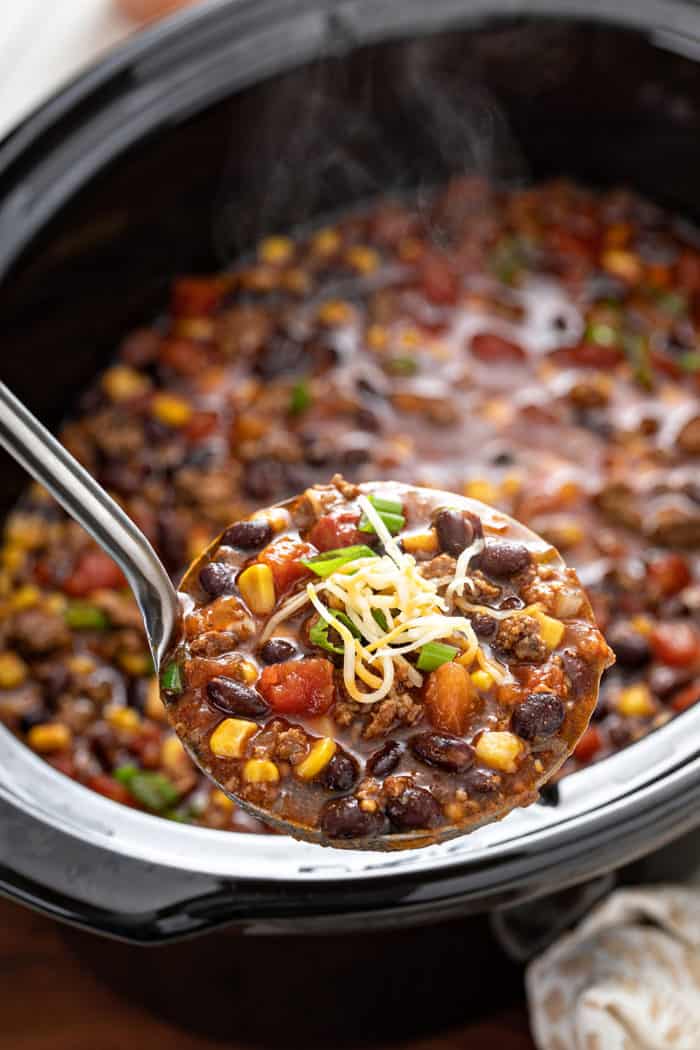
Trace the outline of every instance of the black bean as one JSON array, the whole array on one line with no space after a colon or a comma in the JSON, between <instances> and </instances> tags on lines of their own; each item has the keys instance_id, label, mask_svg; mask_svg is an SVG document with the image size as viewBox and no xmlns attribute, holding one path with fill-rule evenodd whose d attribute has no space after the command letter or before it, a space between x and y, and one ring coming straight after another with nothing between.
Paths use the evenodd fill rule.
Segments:
<instances>
[{"instance_id":1,"label":"black bean","mask_svg":"<svg viewBox=\"0 0 700 1050\"><path fill-rule=\"evenodd\" d=\"M243 486L247 494L255 499L266 500L281 495L289 486L286 465L276 459L263 457L247 463L245 467L243 478Z\"/></svg>"},{"instance_id":2,"label":"black bean","mask_svg":"<svg viewBox=\"0 0 700 1050\"><path fill-rule=\"evenodd\" d=\"M565 717L565 710L561 699L553 693L531 693L513 712L511 720L511 727L514 732L523 739L529 741L552 736L561 728Z\"/></svg>"},{"instance_id":3,"label":"black bean","mask_svg":"<svg viewBox=\"0 0 700 1050\"><path fill-rule=\"evenodd\" d=\"M475 534L475 526L472 520L459 510L448 508L438 511L434 521L438 539L441 550L450 555L456 557L473 541Z\"/></svg>"},{"instance_id":4,"label":"black bean","mask_svg":"<svg viewBox=\"0 0 700 1050\"><path fill-rule=\"evenodd\" d=\"M358 764L354 758L342 751L336 751L319 778L320 783L330 791L349 791L357 781L359 773Z\"/></svg>"},{"instance_id":5,"label":"black bean","mask_svg":"<svg viewBox=\"0 0 700 1050\"><path fill-rule=\"evenodd\" d=\"M617 662L621 667L632 670L645 666L651 659L652 655L649 643L645 637L627 626L621 626L608 633L607 639L615 654Z\"/></svg>"},{"instance_id":6,"label":"black bean","mask_svg":"<svg viewBox=\"0 0 700 1050\"><path fill-rule=\"evenodd\" d=\"M474 758L473 750L469 744L458 738L442 734L424 732L416 735L409 741L411 749L418 759L426 763L453 772L464 771L472 765Z\"/></svg>"},{"instance_id":7,"label":"black bean","mask_svg":"<svg viewBox=\"0 0 700 1050\"><path fill-rule=\"evenodd\" d=\"M254 370L260 376L266 379L270 379L285 374L290 374L299 371L306 363L306 351L303 344L285 336L279 335L262 347L255 360Z\"/></svg>"},{"instance_id":8,"label":"black bean","mask_svg":"<svg viewBox=\"0 0 700 1050\"><path fill-rule=\"evenodd\" d=\"M263 519L238 522L229 527L224 533L220 544L247 550L258 548L264 546L271 540L273 534L271 524Z\"/></svg>"},{"instance_id":9,"label":"black bean","mask_svg":"<svg viewBox=\"0 0 700 1050\"><path fill-rule=\"evenodd\" d=\"M50 718L50 714L46 708L42 707L37 707L25 712L20 716L19 723L19 728L21 732L28 733L31 729L40 724L48 722Z\"/></svg>"},{"instance_id":10,"label":"black bean","mask_svg":"<svg viewBox=\"0 0 700 1050\"><path fill-rule=\"evenodd\" d=\"M466 776L461 782L470 797L495 794L499 789L501 785L501 778L498 774L484 770L475 768L469 771Z\"/></svg>"},{"instance_id":11,"label":"black bean","mask_svg":"<svg viewBox=\"0 0 700 1050\"><path fill-rule=\"evenodd\" d=\"M471 620L472 626L477 635L483 638L489 638L496 634L498 627L498 620L486 614L478 613Z\"/></svg>"},{"instance_id":12,"label":"black bean","mask_svg":"<svg viewBox=\"0 0 700 1050\"><path fill-rule=\"evenodd\" d=\"M257 718L266 715L270 710L269 706L257 690L246 685L234 679L222 676L218 676L208 681L206 690L209 703L218 710L228 715L238 715L249 718Z\"/></svg>"},{"instance_id":13,"label":"black bean","mask_svg":"<svg viewBox=\"0 0 700 1050\"><path fill-rule=\"evenodd\" d=\"M297 651L296 647L292 643L285 639L281 638L271 638L263 646L260 654L263 661L268 664L280 663L291 659L296 655Z\"/></svg>"},{"instance_id":14,"label":"black bean","mask_svg":"<svg viewBox=\"0 0 700 1050\"><path fill-rule=\"evenodd\" d=\"M530 564L531 558L529 550L521 544L506 540L493 541L489 540L483 550L475 560L481 570L489 575L499 578L511 577L525 570Z\"/></svg>"},{"instance_id":15,"label":"black bean","mask_svg":"<svg viewBox=\"0 0 700 1050\"><path fill-rule=\"evenodd\" d=\"M396 768L403 753L403 746L398 742L393 740L389 740L372 754L367 761L366 770L369 775L381 778L386 776L392 772Z\"/></svg>"},{"instance_id":16,"label":"black bean","mask_svg":"<svg viewBox=\"0 0 700 1050\"><path fill-rule=\"evenodd\" d=\"M499 611L508 610L518 610L525 607L525 602L517 595L513 594L507 596L499 603L498 608Z\"/></svg>"},{"instance_id":17,"label":"black bean","mask_svg":"<svg viewBox=\"0 0 700 1050\"><path fill-rule=\"evenodd\" d=\"M387 803L386 812L392 824L399 830L409 830L434 827L441 821L442 811L438 802L431 792L423 788L417 787L407 787L399 797L390 799Z\"/></svg>"},{"instance_id":18,"label":"black bean","mask_svg":"<svg viewBox=\"0 0 700 1050\"><path fill-rule=\"evenodd\" d=\"M215 598L227 594L233 594L236 588L236 570L227 564L219 562L210 562L199 572L199 582L206 593Z\"/></svg>"},{"instance_id":19,"label":"black bean","mask_svg":"<svg viewBox=\"0 0 700 1050\"><path fill-rule=\"evenodd\" d=\"M587 664L572 650L567 649L562 652L561 656L564 669L571 683L572 698L578 698L589 692L593 684L593 672L591 667Z\"/></svg>"},{"instance_id":20,"label":"black bean","mask_svg":"<svg viewBox=\"0 0 700 1050\"><path fill-rule=\"evenodd\" d=\"M382 833L386 828L386 819L381 811L367 812L360 807L360 801L356 798L351 796L332 800L325 804L321 813L321 831L327 838L361 838Z\"/></svg>"}]
</instances>

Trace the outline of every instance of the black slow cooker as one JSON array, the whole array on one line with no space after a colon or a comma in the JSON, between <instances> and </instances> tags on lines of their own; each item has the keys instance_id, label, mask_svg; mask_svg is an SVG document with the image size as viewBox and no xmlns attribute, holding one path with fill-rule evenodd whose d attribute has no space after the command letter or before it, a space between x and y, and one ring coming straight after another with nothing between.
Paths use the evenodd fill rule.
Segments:
<instances>
[{"instance_id":1,"label":"black slow cooker","mask_svg":"<svg viewBox=\"0 0 700 1050\"><path fill-rule=\"evenodd\" d=\"M260 237L385 189L430 184L466 166L496 178L521 179L566 173L593 185L626 183L694 219L700 180L700 11L695 3L654 0L433 0L213 0L132 40L31 115L0 146L0 299L2 376L41 417L55 424L128 327L157 313L172 275L221 266ZM234 922L250 931L370 929L502 908L599 877L664 846L700 824L700 706L613 758L567 778L543 802L456 842L395 856L335 852L277 837L233 835L170 823L114 804L63 777L0 728L0 890L62 919L133 941L156 942ZM25 480L11 463L2 460L1 510L8 509Z\"/></svg>"}]
</instances>

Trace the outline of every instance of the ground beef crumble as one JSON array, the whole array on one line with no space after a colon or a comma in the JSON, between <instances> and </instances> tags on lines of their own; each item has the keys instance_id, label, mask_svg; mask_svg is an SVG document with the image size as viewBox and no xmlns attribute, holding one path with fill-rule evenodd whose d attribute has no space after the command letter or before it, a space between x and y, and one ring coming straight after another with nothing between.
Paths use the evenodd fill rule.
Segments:
<instances>
[{"instance_id":1,"label":"ground beef crumble","mask_svg":"<svg viewBox=\"0 0 700 1050\"><path fill-rule=\"evenodd\" d=\"M539 633L539 624L536 618L527 615L508 617L501 622L495 642L496 647L505 653L511 653L519 660L536 663L544 661L549 653L547 647Z\"/></svg>"}]
</instances>

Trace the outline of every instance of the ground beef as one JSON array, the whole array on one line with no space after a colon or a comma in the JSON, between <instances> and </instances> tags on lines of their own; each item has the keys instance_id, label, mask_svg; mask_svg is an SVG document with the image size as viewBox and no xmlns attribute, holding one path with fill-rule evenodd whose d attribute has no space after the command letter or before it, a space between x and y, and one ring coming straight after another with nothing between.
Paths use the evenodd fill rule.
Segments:
<instances>
[{"instance_id":1,"label":"ground beef","mask_svg":"<svg viewBox=\"0 0 700 1050\"><path fill-rule=\"evenodd\" d=\"M441 554L420 565L420 572L423 577L430 579L438 579L444 577L453 577L456 564L456 560L448 554Z\"/></svg>"},{"instance_id":2,"label":"ground beef","mask_svg":"<svg viewBox=\"0 0 700 1050\"><path fill-rule=\"evenodd\" d=\"M363 731L363 737L369 739L386 734L394 724L413 726L420 718L423 712L423 705L415 701L409 693L393 689L386 698L372 708L370 717Z\"/></svg>"},{"instance_id":3,"label":"ground beef","mask_svg":"<svg viewBox=\"0 0 700 1050\"><path fill-rule=\"evenodd\" d=\"M306 736L303 730L294 727L283 731L278 735L275 751L277 758L288 761L293 765L298 764L304 757L308 750L308 746Z\"/></svg>"},{"instance_id":4,"label":"ground beef","mask_svg":"<svg viewBox=\"0 0 700 1050\"><path fill-rule=\"evenodd\" d=\"M532 616L514 616L504 619L500 624L496 638L496 647L505 653L514 655L516 659L528 662L538 663L544 661L549 653L547 647L539 634L539 622Z\"/></svg>"},{"instance_id":5,"label":"ground beef","mask_svg":"<svg viewBox=\"0 0 700 1050\"><path fill-rule=\"evenodd\" d=\"M472 597L482 600L499 598L501 592L501 588L487 578L480 570L477 570L470 574L471 588L469 589L465 588L465 596L471 591Z\"/></svg>"}]
</instances>

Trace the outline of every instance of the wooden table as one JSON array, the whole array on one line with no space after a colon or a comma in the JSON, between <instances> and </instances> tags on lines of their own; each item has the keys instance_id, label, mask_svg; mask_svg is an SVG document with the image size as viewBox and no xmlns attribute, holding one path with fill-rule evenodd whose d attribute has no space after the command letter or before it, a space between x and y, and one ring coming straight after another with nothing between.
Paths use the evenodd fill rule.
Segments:
<instances>
[{"instance_id":1,"label":"wooden table","mask_svg":"<svg viewBox=\"0 0 700 1050\"><path fill-rule=\"evenodd\" d=\"M62 926L5 900L0 903L0 1050L215 1050L246 1047L264 1050L334 1050L341 1047L374 1050L392 1045L419 1050L532 1050L518 969L497 958L477 958L470 944L473 925L465 922L381 934L323 938L241 938L225 934L151 950L103 940ZM479 971L497 964L504 983L500 988L480 987ZM270 976L281 988L274 1008L265 1003L265 982Z\"/></svg>"}]
</instances>

